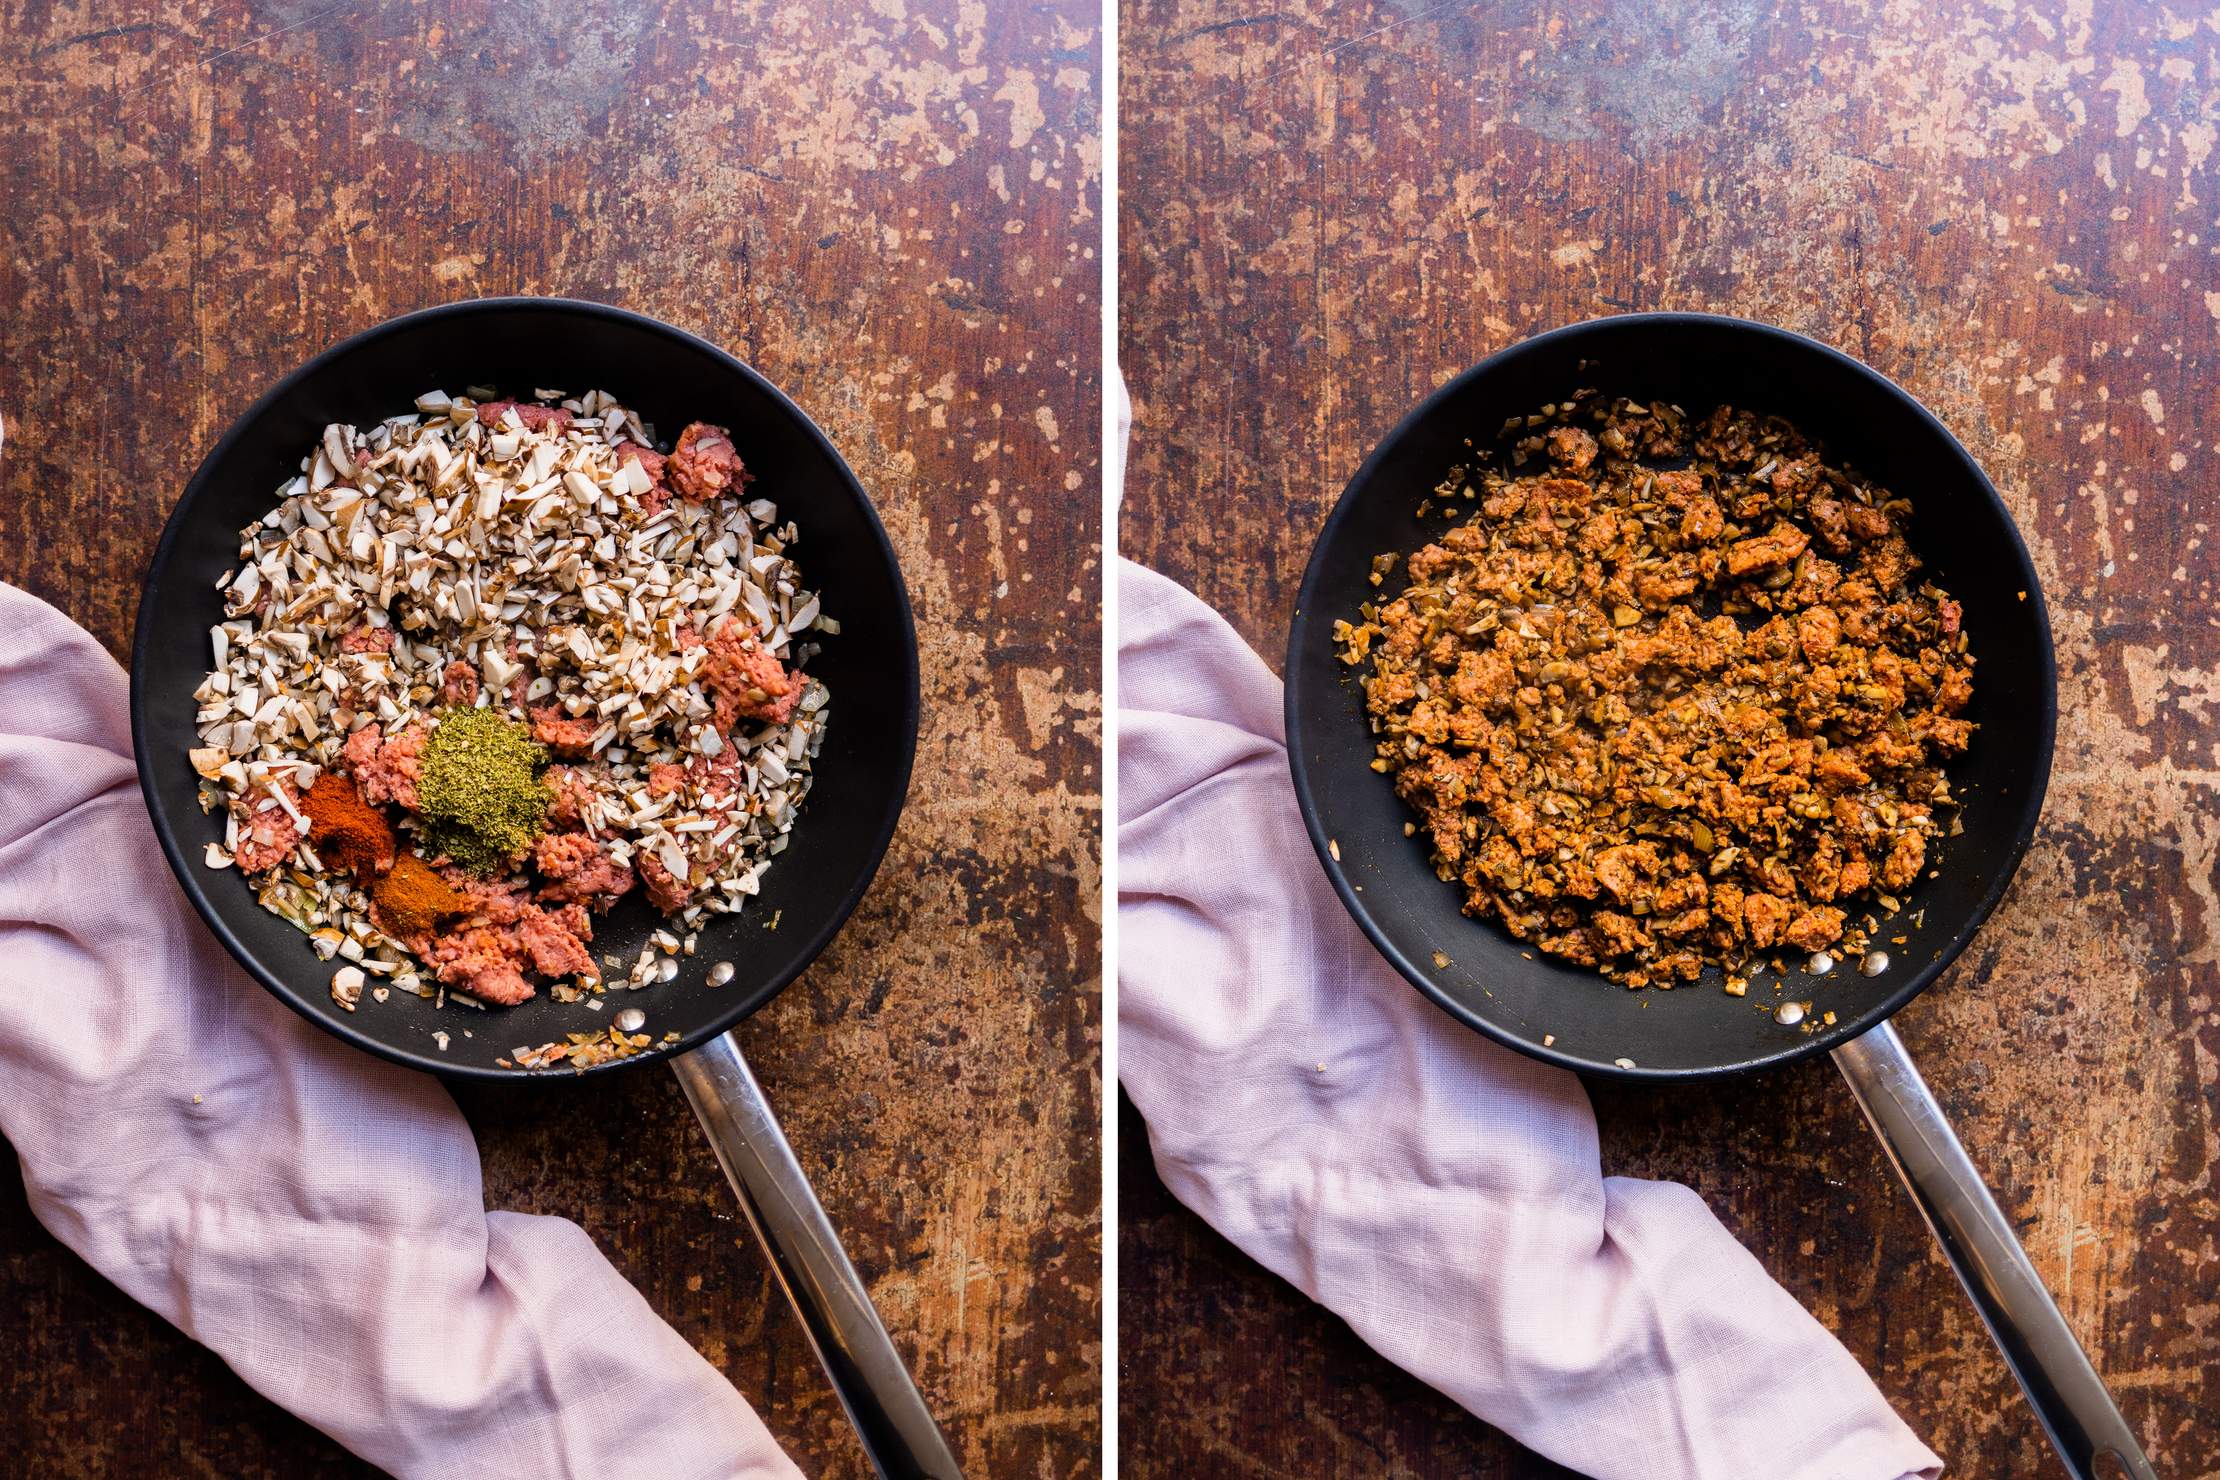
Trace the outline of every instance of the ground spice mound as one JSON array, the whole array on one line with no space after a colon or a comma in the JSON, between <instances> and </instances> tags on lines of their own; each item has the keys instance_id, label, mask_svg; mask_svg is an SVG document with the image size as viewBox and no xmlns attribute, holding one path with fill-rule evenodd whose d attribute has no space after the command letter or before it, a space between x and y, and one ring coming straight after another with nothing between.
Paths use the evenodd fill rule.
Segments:
<instances>
[{"instance_id":1,"label":"ground spice mound","mask_svg":"<svg viewBox=\"0 0 2220 1480\"><path fill-rule=\"evenodd\" d=\"M415 941L434 932L443 921L467 910L468 900L453 888L417 854L403 852L373 888L372 895L381 927L402 941Z\"/></svg>"},{"instance_id":2,"label":"ground spice mound","mask_svg":"<svg viewBox=\"0 0 2220 1480\"><path fill-rule=\"evenodd\" d=\"M308 838L318 858L327 868L351 874L360 882L367 882L393 863L396 845L393 830L380 810L361 799L352 783L335 772L325 771L302 798L301 809L309 824Z\"/></svg>"},{"instance_id":3,"label":"ground spice mound","mask_svg":"<svg viewBox=\"0 0 2220 1480\"><path fill-rule=\"evenodd\" d=\"M1671 407L1582 396L1506 425L1502 452L1454 470L1424 506L1458 522L1408 559L1401 592L1335 627L1343 661L1360 667L1381 770L1418 815L1440 877L1463 887L1467 914L1498 919L1518 938L1634 987L1694 979L1715 963L1736 993L1760 953L1859 947L1864 928L1850 916L1870 898L1887 911L1919 875L1952 797L1941 765L1968 745L1972 668L1958 603L1925 581L1903 536L1911 506L1838 466L1785 422L1722 406L1696 420ZM1384 588L1397 559L1381 556L1372 579Z\"/></svg>"},{"instance_id":4,"label":"ground spice mound","mask_svg":"<svg viewBox=\"0 0 2220 1480\"><path fill-rule=\"evenodd\" d=\"M485 708L456 707L444 710L423 751L421 778L417 787L425 838L432 849L481 877L506 868L524 853L543 829L552 793L539 774L547 762L547 751L520 726Z\"/></svg>"}]
</instances>

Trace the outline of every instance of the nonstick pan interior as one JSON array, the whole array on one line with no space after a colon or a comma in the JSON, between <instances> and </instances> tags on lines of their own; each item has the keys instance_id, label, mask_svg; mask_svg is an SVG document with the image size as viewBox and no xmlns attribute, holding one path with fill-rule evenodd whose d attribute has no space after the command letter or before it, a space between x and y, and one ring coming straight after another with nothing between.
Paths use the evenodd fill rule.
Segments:
<instances>
[{"instance_id":1,"label":"nonstick pan interior","mask_svg":"<svg viewBox=\"0 0 2220 1480\"><path fill-rule=\"evenodd\" d=\"M187 895L220 939L262 983L307 1017L359 1046L419 1068L456 1076L519 1077L494 1062L515 1049L606 1028L620 1006L642 1007L651 1037L680 1034L670 1053L698 1046L765 1002L808 964L840 927L877 869L906 793L919 716L916 641L900 569L869 500L829 441L792 403L743 363L692 336L634 313L567 300L501 299L455 304L399 318L330 349L286 379L243 415L206 459L171 514L148 575L133 646L132 719L141 780L159 839ZM209 629L223 619L215 580L236 562L239 529L262 515L327 422L366 424L412 410L413 397L435 387L456 393L473 384L529 397L536 388L607 389L671 439L691 419L729 424L761 495L800 527L795 558L842 628L809 668L831 689L830 721L812 788L789 840L741 915L709 920L675 981L630 993L612 988L600 1013L542 995L517 1008L478 1010L451 997L444 1011L404 993L346 1014L328 993L333 964L317 960L300 931L259 907L237 872L205 869L203 846L222 837L222 817L202 814L186 752L194 741L195 690L210 665ZM636 894L596 923L595 952L632 960L659 919ZM704 976L721 959L736 967L729 983L711 988ZM658 1051L585 1072L604 1073L665 1056Z\"/></svg>"},{"instance_id":2,"label":"nonstick pan interior","mask_svg":"<svg viewBox=\"0 0 2220 1480\"><path fill-rule=\"evenodd\" d=\"M2025 546L1991 483L1943 426L1887 379L1819 343L1767 326L1715 316L1655 314L1591 321L1521 342L1445 385L1396 428L1353 476L1315 544L1290 636L1286 696L1291 769L1312 841L1336 889L1377 948L1422 991L1459 1020L1523 1052L1584 1073L1667 1078L1725 1074L1784 1064L1848 1039L1886 1017L1938 976L1995 906L2029 843L2047 778L2056 716L2053 653L2043 601ZM1462 915L1460 890L1434 876L1423 840L1402 834L1411 813L1369 764L1373 751L1357 675L1335 655L1331 628L1377 594L1367 581L1374 555L1414 551L1445 527L1438 515L1421 524L1416 507L1452 465L1469 460L1468 437L1488 447L1505 420L1585 388L1678 404L1697 416L1721 401L1783 416L1914 505L1909 540L1931 576L1962 601L1975 669L1975 696L1965 715L1979 726L1969 752L1949 768L1963 805L1963 835L1942 839L1898 916L1881 924L1891 967L1868 979L1847 962L1822 979L1785 955L1787 991L1775 995L1766 971L1739 1000L1724 993L1717 970L1672 990L1631 991L1518 943L1497 925ZM1813 1002L1804 1024L1781 1025L1772 1012L1782 999Z\"/></svg>"}]
</instances>

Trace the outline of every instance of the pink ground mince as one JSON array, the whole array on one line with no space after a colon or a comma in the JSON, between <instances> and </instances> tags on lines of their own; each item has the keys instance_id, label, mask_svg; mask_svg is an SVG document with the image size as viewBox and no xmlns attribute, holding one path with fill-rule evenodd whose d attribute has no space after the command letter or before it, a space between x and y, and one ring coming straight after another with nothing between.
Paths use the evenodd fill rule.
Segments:
<instances>
[{"instance_id":1,"label":"pink ground mince","mask_svg":"<svg viewBox=\"0 0 2220 1480\"><path fill-rule=\"evenodd\" d=\"M541 835L535 846L534 863L546 882L539 892L541 902L582 903L595 910L605 910L634 885L632 870L614 860L601 844L579 832L553 832Z\"/></svg>"},{"instance_id":2,"label":"pink ground mince","mask_svg":"<svg viewBox=\"0 0 2220 1480\"><path fill-rule=\"evenodd\" d=\"M700 789L700 793L705 799L715 800L729 794L736 788L740 766L736 752L729 745L713 757L693 756L686 765L686 774Z\"/></svg>"},{"instance_id":3,"label":"pink ground mince","mask_svg":"<svg viewBox=\"0 0 2220 1480\"><path fill-rule=\"evenodd\" d=\"M342 654L387 653L391 651L395 639L393 630L389 627L374 627L366 624L350 630L341 637L339 647Z\"/></svg>"},{"instance_id":4,"label":"pink ground mince","mask_svg":"<svg viewBox=\"0 0 2220 1480\"><path fill-rule=\"evenodd\" d=\"M553 793L548 813L548 826L555 830L575 829L583 825L584 808L596 798L598 790L594 773L572 766L558 765L549 767L544 776Z\"/></svg>"},{"instance_id":5,"label":"pink ground mince","mask_svg":"<svg viewBox=\"0 0 2220 1480\"><path fill-rule=\"evenodd\" d=\"M751 625L730 615L711 628L707 638L709 657L700 670L701 680L714 696L717 725L728 730L737 719L782 723L790 718L806 686L802 675L784 669L776 657L761 647Z\"/></svg>"},{"instance_id":6,"label":"pink ground mince","mask_svg":"<svg viewBox=\"0 0 2220 1480\"><path fill-rule=\"evenodd\" d=\"M550 704L530 709L532 739L547 747L548 751L559 759L575 761L586 759L591 753L592 742L599 725L592 719L568 717L558 706Z\"/></svg>"},{"instance_id":7,"label":"pink ground mince","mask_svg":"<svg viewBox=\"0 0 2220 1480\"><path fill-rule=\"evenodd\" d=\"M665 479L667 459L665 455L636 443L621 440L613 445L621 464L637 463L652 482L650 489L635 496L644 514L651 518L669 504L672 492Z\"/></svg>"},{"instance_id":8,"label":"pink ground mince","mask_svg":"<svg viewBox=\"0 0 2220 1480\"><path fill-rule=\"evenodd\" d=\"M260 807L272 794L272 787L267 785L249 794L244 803L234 804L239 823L235 860L242 872L250 875L265 872L282 864L289 858L306 832L284 806ZM298 809L300 794L291 784L281 781L274 783L275 789Z\"/></svg>"},{"instance_id":9,"label":"pink ground mince","mask_svg":"<svg viewBox=\"0 0 2220 1480\"><path fill-rule=\"evenodd\" d=\"M474 913L448 932L426 940L405 942L431 966L440 981L497 1005L512 1006L530 999L536 992L525 971L549 977L598 978L599 971L587 946L592 937L590 916L584 907L573 902L548 911L525 899L521 882L486 883L457 870L444 870L450 884L472 901Z\"/></svg>"},{"instance_id":10,"label":"pink ground mince","mask_svg":"<svg viewBox=\"0 0 2220 1480\"><path fill-rule=\"evenodd\" d=\"M341 752L342 762L353 776L365 800L375 805L390 801L410 811L418 810L417 784L421 771L421 753L430 736L429 726L418 721L390 740L383 739L381 727L375 722L351 734Z\"/></svg>"},{"instance_id":11,"label":"pink ground mince","mask_svg":"<svg viewBox=\"0 0 2220 1480\"><path fill-rule=\"evenodd\" d=\"M569 410L504 399L480 403L475 410L478 420L489 427L499 427L506 412L514 409L520 423L526 428L537 431L551 427L558 432L569 426L573 419Z\"/></svg>"},{"instance_id":12,"label":"pink ground mince","mask_svg":"<svg viewBox=\"0 0 2220 1480\"><path fill-rule=\"evenodd\" d=\"M613 450L618 454L620 463L638 463L650 479L657 483L663 483L667 459L665 455L638 443L621 440L613 444Z\"/></svg>"},{"instance_id":13,"label":"pink ground mince","mask_svg":"<svg viewBox=\"0 0 2220 1480\"><path fill-rule=\"evenodd\" d=\"M668 480L673 489L693 502L706 502L728 492L739 492L749 477L726 428L696 421L686 427L665 463Z\"/></svg>"},{"instance_id":14,"label":"pink ground mince","mask_svg":"<svg viewBox=\"0 0 2220 1480\"><path fill-rule=\"evenodd\" d=\"M675 913L685 907L692 897L691 883L678 879L653 853L641 853L636 860L637 871L648 899L657 909L667 914Z\"/></svg>"},{"instance_id":15,"label":"pink ground mince","mask_svg":"<svg viewBox=\"0 0 2220 1480\"><path fill-rule=\"evenodd\" d=\"M457 658L446 665L442 675L441 697L443 704L450 706L470 706L475 704L480 692L480 680L477 670L468 662Z\"/></svg>"}]
</instances>

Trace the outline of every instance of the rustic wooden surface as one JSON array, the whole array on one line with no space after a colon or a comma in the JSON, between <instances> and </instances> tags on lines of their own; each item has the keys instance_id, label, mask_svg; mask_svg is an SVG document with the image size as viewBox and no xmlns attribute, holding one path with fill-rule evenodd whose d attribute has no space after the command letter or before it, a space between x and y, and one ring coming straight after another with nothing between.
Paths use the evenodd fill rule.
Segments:
<instances>
[{"instance_id":1,"label":"rustic wooden surface","mask_svg":"<svg viewBox=\"0 0 2220 1480\"><path fill-rule=\"evenodd\" d=\"M1438 381L1533 331L1618 310L1706 308L1778 322L1846 349L1912 389L1963 439L1999 484L2036 554L2059 640L2063 713L2044 827L2011 895L1970 954L1899 1026L2165 1476L2220 1476L2220 1139L2220 813L2214 805L2220 666L2211 529L2219 361L2220 15L2207 6L1914 4L1732 0L1659 6L1607 0L1133 0L1121 15L1121 358L1138 406L1121 548L1198 589L1275 663L1312 533L1362 454ZM1608 1170L1687 1181L1854 1352L1958 1476L2055 1474L2040 1433L1828 1064L1818 1063L1702 1095L1596 1088ZM1168 1200L1129 1113L1121 1178L1121 1415L1127 1476L1511 1476L1543 1473L1498 1435L1395 1371Z\"/></svg>"},{"instance_id":2,"label":"rustic wooden surface","mask_svg":"<svg viewBox=\"0 0 2220 1480\"><path fill-rule=\"evenodd\" d=\"M823 962L741 1031L748 1053L971 1475L1091 1475L1099 1441L1098 383L1100 38L1094 0L988 7L961 0L709 8L656 0L75 4L0 0L1 296L8 324L0 375L0 576L52 601L123 653L142 571L174 494L238 408L314 349L396 313L460 297L555 292L623 303L704 334L757 365L822 423L879 502L917 604L926 679L924 735L907 819L870 897ZM863 1461L668 1074L642 1072L578 1102L467 1090L492 1205L576 1217L663 1314L746 1393L810 1475L861 1476ZM121 1296L33 1223L9 1167L0 1204L0 1406L15 1414L0 1473L51 1475L352 1473L358 1464L254 1395L209 1355Z\"/></svg>"}]
</instances>

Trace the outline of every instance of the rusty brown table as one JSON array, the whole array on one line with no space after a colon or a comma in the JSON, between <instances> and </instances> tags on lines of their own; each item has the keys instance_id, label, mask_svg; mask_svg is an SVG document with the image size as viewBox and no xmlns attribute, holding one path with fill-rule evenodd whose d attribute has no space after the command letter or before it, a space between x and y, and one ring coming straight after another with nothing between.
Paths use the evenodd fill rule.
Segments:
<instances>
[{"instance_id":1,"label":"rusty brown table","mask_svg":"<svg viewBox=\"0 0 2220 1480\"><path fill-rule=\"evenodd\" d=\"M1988 5L1526 3L1418 0L1134 0L1121 16L1121 357L1137 410L1121 548L1197 589L1276 664L1311 536L1356 462L1428 389L1495 349L1548 326L1620 310L1705 309L1771 320L1841 346L1907 386L1946 421L1996 479L2035 552L2057 628L2063 713L2044 827L2009 899L1962 963L1899 1024L2162 1474L2220 1476L2220 1197L2220 913L2214 734L2220 698L2212 512L2220 413L2220 159L2220 25L2199 13L2112 2L2002 14ZM1695 1096L1596 1086L1607 1170L1687 1181L1856 1354L1957 1475L2054 1474L2030 1414L1828 1064ZM1372 1356L1342 1326L1244 1259L1162 1192L1130 1111L1122 1140L1120 1395L1125 1474L1512 1476L1547 1473L1507 1441ZM1769 1374L1750 1372L1750 1402L1766 1402Z\"/></svg>"},{"instance_id":2,"label":"rusty brown table","mask_svg":"<svg viewBox=\"0 0 2220 1480\"><path fill-rule=\"evenodd\" d=\"M235 410L313 349L395 313L459 297L531 291L616 301L704 334L755 364L821 422L879 503L917 603L925 672L925 726L910 808L876 886L832 951L741 1035L850 1250L972 1475L1093 1474L1099 1417L1098 547L1099 45L1093 0L1062 0L994 14L966 4L762 7L739 19L654 1L56 5L0 2L5 358L0 367L0 576L53 602L123 654L143 568L172 499ZM642 1072L595 1105L591 1136L553 1098L466 1089L492 1205L576 1217L660 1311L745 1392L810 1475L859 1475L861 1457L670 1075ZM10 1165L0 1211L0 1404L18 1415L0 1471L27 1474L347 1474L360 1467L97 1277L32 1222Z\"/></svg>"}]
</instances>

